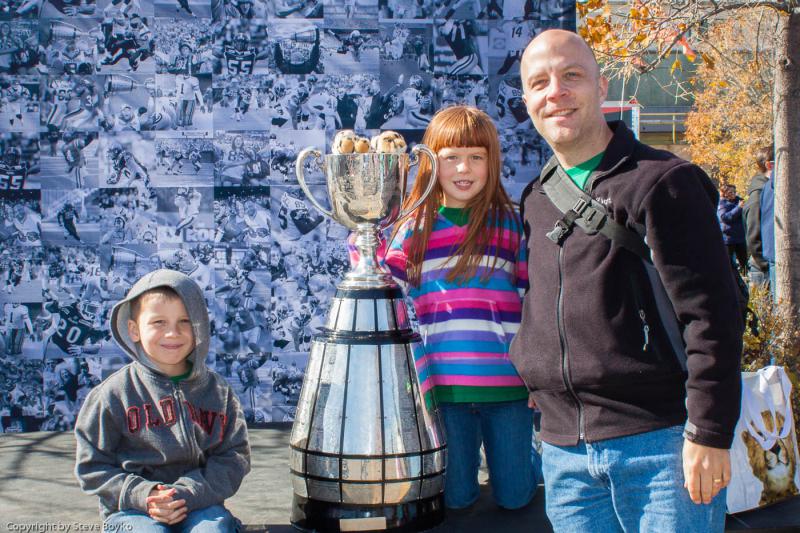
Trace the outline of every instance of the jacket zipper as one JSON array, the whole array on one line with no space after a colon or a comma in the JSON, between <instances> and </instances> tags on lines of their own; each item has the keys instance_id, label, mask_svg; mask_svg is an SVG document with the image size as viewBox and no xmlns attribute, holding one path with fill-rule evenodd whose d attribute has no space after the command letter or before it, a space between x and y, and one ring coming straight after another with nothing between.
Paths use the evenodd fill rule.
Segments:
<instances>
[{"instance_id":1,"label":"jacket zipper","mask_svg":"<svg viewBox=\"0 0 800 533\"><path fill-rule=\"evenodd\" d=\"M637 286L632 277L630 277L630 283L631 291L640 321L642 329L643 341L642 352L647 352L650 342L650 328L647 320L646 313L644 309L643 300L638 290Z\"/></svg>"},{"instance_id":2,"label":"jacket zipper","mask_svg":"<svg viewBox=\"0 0 800 533\"><path fill-rule=\"evenodd\" d=\"M565 322L563 314L563 268L564 244L559 247L558 264L559 280L558 289L557 312L557 321L561 348L562 362L562 375L565 385L576 403L578 410L578 424L579 440L584 440L584 431L583 408L582 403L571 385L569 378L569 370L568 347L565 329Z\"/></svg>"},{"instance_id":3,"label":"jacket zipper","mask_svg":"<svg viewBox=\"0 0 800 533\"><path fill-rule=\"evenodd\" d=\"M184 400L184 396L178 385L174 385L176 399L183 413L181 423L181 427L184 439L192 451L192 453L197 459L198 455L194 440L191 438L192 422L190 414ZM199 460L196 466L199 466Z\"/></svg>"},{"instance_id":4,"label":"jacket zipper","mask_svg":"<svg viewBox=\"0 0 800 533\"><path fill-rule=\"evenodd\" d=\"M644 340L644 344L642 349L643 353L647 351L649 344L649 331L650 329L646 319L645 311L641 308L639 310L639 316L642 323Z\"/></svg>"}]
</instances>

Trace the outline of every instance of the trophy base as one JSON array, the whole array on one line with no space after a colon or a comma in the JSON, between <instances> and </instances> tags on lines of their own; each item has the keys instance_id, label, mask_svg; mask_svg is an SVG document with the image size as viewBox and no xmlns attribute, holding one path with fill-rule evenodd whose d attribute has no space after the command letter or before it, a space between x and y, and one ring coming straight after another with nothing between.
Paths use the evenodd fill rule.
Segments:
<instances>
[{"instance_id":1,"label":"trophy base","mask_svg":"<svg viewBox=\"0 0 800 533\"><path fill-rule=\"evenodd\" d=\"M346 532L350 531L369 532L390 531L398 533L426 531L439 525L444 519L444 499L442 493L430 498L395 505L364 505L333 503L305 498L295 494L292 503L291 524L298 530L310 533Z\"/></svg>"}]
</instances>

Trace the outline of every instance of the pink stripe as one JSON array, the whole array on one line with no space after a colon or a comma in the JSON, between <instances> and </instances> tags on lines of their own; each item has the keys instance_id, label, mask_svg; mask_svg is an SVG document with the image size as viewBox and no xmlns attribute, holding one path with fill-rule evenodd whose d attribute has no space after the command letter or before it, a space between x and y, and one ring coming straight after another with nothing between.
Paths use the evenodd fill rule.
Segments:
<instances>
[{"instance_id":1,"label":"pink stripe","mask_svg":"<svg viewBox=\"0 0 800 533\"><path fill-rule=\"evenodd\" d=\"M434 387L434 384L430 382L432 381L429 379L424 381L424 382L420 384L421 393L424 394L426 393Z\"/></svg>"},{"instance_id":2,"label":"pink stripe","mask_svg":"<svg viewBox=\"0 0 800 533\"><path fill-rule=\"evenodd\" d=\"M455 300L486 300L493 301L497 303L519 304L519 294L515 291L501 291L494 289L464 288L448 289L448 301ZM418 308L422 306L434 304L441 300L441 294L437 292L433 292L427 294L421 295L415 300L415 304Z\"/></svg>"},{"instance_id":3,"label":"pink stripe","mask_svg":"<svg viewBox=\"0 0 800 533\"><path fill-rule=\"evenodd\" d=\"M518 294L516 294L516 300L508 302L497 301L485 299L481 300L471 299L461 299L454 301L448 301L446 305L452 309L484 309L513 312L521 310L521 301ZM418 299L416 307L420 315L426 311L427 306L421 305ZM450 294L452 291L448 291Z\"/></svg>"},{"instance_id":4,"label":"pink stripe","mask_svg":"<svg viewBox=\"0 0 800 533\"><path fill-rule=\"evenodd\" d=\"M522 379L517 376L458 376L454 375L442 376L432 376L428 381L433 381L435 385L453 385L476 386L518 386L523 385Z\"/></svg>"},{"instance_id":5,"label":"pink stripe","mask_svg":"<svg viewBox=\"0 0 800 533\"><path fill-rule=\"evenodd\" d=\"M428 244L428 248L446 247L449 248L454 244L459 244L465 232L462 228L448 228L446 229L432 232L429 238ZM519 238L517 234L509 230L504 230L499 237L496 233L490 242L491 245L499 245L514 249L519 242Z\"/></svg>"}]
</instances>

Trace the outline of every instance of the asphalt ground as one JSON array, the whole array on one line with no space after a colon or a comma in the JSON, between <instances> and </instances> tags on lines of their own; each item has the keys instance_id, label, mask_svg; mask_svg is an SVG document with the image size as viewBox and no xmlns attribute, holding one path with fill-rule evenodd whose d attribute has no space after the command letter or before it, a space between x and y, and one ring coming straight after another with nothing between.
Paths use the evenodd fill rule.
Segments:
<instances>
[{"instance_id":1,"label":"asphalt ground","mask_svg":"<svg viewBox=\"0 0 800 533\"><path fill-rule=\"evenodd\" d=\"M100 531L100 521L96 499L81 492L73 475L75 441L71 432L35 432L31 433L0 434L0 531ZM247 532L289 533L294 530L288 521L292 497L288 468L288 443L290 427L283 425L279 427L250 430L252 469L237 494L225 504L246 526ZM481 473L482 493L478 502L468 510L448 514L445 522L431 533L464 533L500 531L507 533L552 532L544 511L544 495L541 487L531 504L521 510L507 511L499 508L493 503L484 472ZM768 531L774 533L800 531L800 495L791 500L759 510L728 517L726 530Z\"/></svg>"}]
</instances>

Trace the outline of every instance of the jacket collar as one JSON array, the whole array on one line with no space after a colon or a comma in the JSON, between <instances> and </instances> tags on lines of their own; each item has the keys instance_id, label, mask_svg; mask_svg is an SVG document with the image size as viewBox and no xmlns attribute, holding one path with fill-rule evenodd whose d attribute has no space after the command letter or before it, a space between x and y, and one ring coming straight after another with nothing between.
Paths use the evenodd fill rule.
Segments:
<instances>
[{"instance_id":1,"label":"jacket collar","mask_svg":"<svg viewBox=\"0 0 800 533\"><path fill-rule=\"evenodd\" d=\"M607 123L613 134L613 135L605 150L604 155L599 165L593 172L587 183L586 190L590 190L591 186L595 180L611 173L631 156L636 146L636 140L632 132L627 127L623 121L611 121ZM558 160L553 156L543 168L540 174L542 181L546 181L555 165L558 164Z\"/></svg>"},{"instance_id":2,"label":"jacket collar","mask_svg":"<svg viewBox=\"0 0 800 533\"><path fill-rule=\"evenodd\" d=\"M596 181L605 177L611 174L631 157L637 146L637 141L633 133L622 120L616 121L610 121L607 123L613 134L612 138L607 146L603 157L600 163L590 177L585 187L586 191L591 191Z\"/></svg>"}]
</instances>

